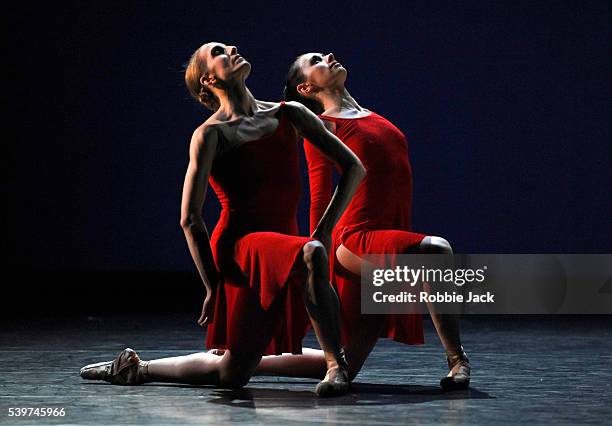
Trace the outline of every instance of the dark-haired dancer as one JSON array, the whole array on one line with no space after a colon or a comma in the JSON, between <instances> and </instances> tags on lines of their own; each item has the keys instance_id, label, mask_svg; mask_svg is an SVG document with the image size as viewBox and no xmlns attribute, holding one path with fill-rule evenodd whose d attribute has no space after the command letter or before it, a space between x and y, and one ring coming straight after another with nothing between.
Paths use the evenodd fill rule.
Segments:
<instances>
[{"instance_id":1,"label":"dark-haired dancer","mask_svg":"<svg viewBox=\"0 0 612 426\"><path fill-rule=\"evenodd\" d=\"M397 341L409 344L423 343L422 315L362 315L360 311L360 277L361 255L374 254L433 253L452 254L451 246L445 239L411 232L412 175L406 138L399 129L383 117L360 106L344 87L348 71L330 54L310 53L299 56L289 70L284 99L300 101L318 114L330 131L336 134L363 162L367 173L346 211L334 229L330 248L333 277L340 299L342 315L342 338L350 365L350 378L357 374L380 336L392 338ZM470 379L470 366L460 341L458 315L440 315L431 303L428 307L437 332L446 351L450 372L440 383L445 390L468 388ZM312 143L306 143L305 148L310 176L311 198L310 226L314 232L326 224L321 221L331 194L333 165ZM319 377L323 372L322 353L309 349L299 356L265 357L258 370L258 374L301 375Z\"/></svg>"},{"instance_id":2,"label":"dark-haired dancer","mask_svg":"<svg viewBox=\"0 0 612 426\"><path fill-rule=\"evenodd\" d=\"M326 250L319 240L329 240L329 233L342 214L365 172L358 158L332 134L325 130L318 118L301 104L291 102L279 104L255 100L244 83L252 67L233 47L218 43L207 43L194 53L186 70L185 81L192 95L215 113L193 133L190 149L190 160L183 189L181 221L191 254L206 288L206 294L199 325L209 324L206 346L224 349L224 354L202 353L142 362L133 350L127 348L114 361L86 366L81 371L82 378L108 381L117 384L136 384L155 381L215 385L234 388L244 386L251 377L263 354L301 353L301 342L310 319L324 353L326 376L317 386L316 392L322 396L340 395L348 390L348 368L340 342L338 298L330 285ZM322 227L310 238L297 236L296 216L300 190L297 149L298 133L303 135L338 164L344 173L321 221ZM210 240L201 213L209 179L222 205L221 215Z\"/></svg>"}]
</instances>

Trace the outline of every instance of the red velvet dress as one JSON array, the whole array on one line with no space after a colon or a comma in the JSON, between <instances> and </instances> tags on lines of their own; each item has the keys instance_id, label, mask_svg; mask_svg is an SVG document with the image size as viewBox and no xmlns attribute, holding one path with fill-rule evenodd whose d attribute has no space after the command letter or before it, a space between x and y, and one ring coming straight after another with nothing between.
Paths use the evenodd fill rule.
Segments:
<instances>
[{"instance_id":1,"label":"red velvet dress","mask_svg":"<svg viewBox=\"0 0 612 426\"><path fill-rule=\"evenodd\" d=\"M283 352L301 353L301 342L310 323L301 294L304 273L296 267L296 259L302 255L302 248L311 238L298 236L297 211L300 194L300 182L297 137L291 123L285 118L281 104L278 127L273 132L256 140L242 143L215 157L209 181L220 201L222 208L220 218L211 237L211 247L221 278L217 291L214 319L208 328L206 346L210 348L225 348L238 352L250 352L260 349L265 354L279 354Z\"/></svg>"},{"instance_id":2,"label":"red velvet dress","mask_svg":"<svg viewBox=\"0 0 612 426\"><path fill-rule=\"evenodd\" d=\"M416 251L425 235L411 232L412 186L412 172L409 160L407 140L401 131L380 115L372 113L364 117L347 119L325 116L320 118L336 123L335 133L361 160L367 172L348 207L334 229L332 235L334 255L330 257L333 282L336 286L341 303L343 324L342 331L343 344L347 345L353 333L360 333L350 327L360 316L360 278L341 267L335 258L335 252L341 243L356 255L377 254L397 255ZM310 179L311 201L310 226L313 231L331 199L333 164L310 143L305 143L305 149ZM386 315L380 336L392 338L397 341L409 344L423 344L422 314L418 314ZM362 316L360 320L367 320L367 316Z\"/></svg>"}]
</instances>

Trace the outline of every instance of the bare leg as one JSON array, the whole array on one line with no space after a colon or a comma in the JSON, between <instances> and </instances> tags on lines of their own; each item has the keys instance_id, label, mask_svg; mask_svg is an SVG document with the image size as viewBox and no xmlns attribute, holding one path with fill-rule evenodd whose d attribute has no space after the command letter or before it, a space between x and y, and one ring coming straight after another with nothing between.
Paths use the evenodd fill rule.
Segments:
<instances>
[{"instance_id":1,"label":"bare leg","mask_svg":"<svg viewBox=\"0 0 612 426\"><path fill-rule=\"evenodd\" d=\"M469 365L461 344L459 326L460 315L454 314L439 314L434 303L428 303L428 307L432 321L449 360L450 371L447 377L451 377L459 373L467 378L465 383L469 383ZM359 370L376 341L375 329L377 325L372 323L372 318L358 322L359 329L364 331L351 337L351 343L346 349L348 358L351 364L351 370ZM362 267L366 261L341 245L338 249L336 254L339 261L345 268L355 274L360 274ZM447 241L439 237L428 237L424 238L418 250L422 253L453 254L452 248ZM425 290L429 292L429 286L425 283Z\"/></svg>"},{"instance_id":2,"label":"bare leg","mask_svg":"<svg viewBox=\"0 0 612 426\"><path fill-rule=\"evenodd\" d=\"M148 377L150 381L195 384L217 384L219 381L219 369L225 355L219 356L210 353L202 352L188 355L152 360L148 362Z\"/></svg>"},{"instance_id":3,"label":"bare leg","mask_svg":"<svg viewBox=\"0 0 612 426\"><path fill-rule=\"evenodd\" d=\"M324 377L327 369L324 353L322 350L307 348L303 348L301 355L288 354L264 356L255 371L255 375L264 375L294 377L303 377L320 379Z\"/></svg>"},{"instance_id":4,"label":"bare leg","mask_svg":"<svg viewBox=\"0 0 612 426\"><path fill-rule=\"evenodd\" d=\"M218 356L211 353L195 353L190 355L173 357L147 361L141 361L137 354L131 349L127 348L121 352L114 361L88 365L81 369L81 375L84 379L95 380L104 380L113 384L126 385L136 385L151 382L162 382L183 383L197 385L214 385L227 388L240 388L247 383L261 357L256 352L242 355L225 351L224 356Z\"/></svg>"},{"instance_id":5,"label":"bare leg","mask_svg":"<svg viewBox=\"0 0 612 426\"><path fill-rule=\"evenodd\" d=\"M323 245L317 241L311 241L303 247L303 265L306 269L307 279L304 288L304 299L306 308L316 335L322 350L304 348L302 355L285 354L280 356L264 356L254 372L258 375L278 375L283 376L325 378L317 387L317 393L324 396L329 396L345 391L348 384L348 369L345 356L340 344L340 317L338 297L329 282L329 270L327 254Z\"/></svg>"},{"instance_id":6,"label":"bare leg","mask_svg":"<svg viewBox=\"0 0 612 426\"><path fill-rule=\"evenodd\" d=\"M222 356L208 352L142 362L134 351L126 349L112 362L93 364L85 367L80 371L83 378L95 380L105 380L115 384L138 384L155 381L204 385L208 384L231 388L239 388L246 384L255 371L265 347L270 340L273 327L271 320L253 301L254 295L246 289L235 303L239 303L241 315L230 319L234 322L232 329L245 333L249 333L248 337L236 335L229 343L231 349L224 351ZM329 282L328 261L324 246L316 240L304 245L302 266L306 268L308 277L304 290L304 301L314 329L323 351L307 352L308 366L312 366L311 374L319 377L326 375L317 387L317 393L322 396L331 396L346 393L348 386L348 368L345 356L340 344L340 319L338 297ZM265 331L254 338L250 326L255 318L260 319L254 322L262 324Z\"/></svg>"},{"instance_id":7,"label":"bare leg","mask_svg":"<svg viewBox=\"0 0 612 426\"><path fill-rule=\"evenodd\" d=\"M239 388L246 384L257 366L274 330L273 322L276 317L272 311L278 307L274 306L267 311L259 305L259 295L257 291L247 288L238 292L232 300L236 309L235 314L228 318L228 328L233 330L228 339L229 350L225 350L222 356L204 352L143 362L133 350L126 349L112 362L91 365L82 368L81 375L84 379L103 380L116 384L137 384L155 381L205 385L214 385L227 388ZM258 324L257 330L252 328L252 324Z\"/></svg>"},{"instance_id":8,"label":"bare leg","mask_svg":"<svg viewBox=\"0 0 612 426\"><path fill-rule=\"evenodd\" d=\"M286 354L266 356L262 358L255 371L254 375L267 375L297 377L323 378L329 370L338 367L338 357L343 358L340 345L339 304L337 296L329 282L329 274L328 259L324 247L319 242L315 241L305 245L303 251L303 260L307 275L306 285L304 287L304 300L315 332L323 350L304 348L301 355Z\"/></svg>"},{"instance_id":9,"label":"bare leg","mask_svg":"<svg viewBox=\"0 0 612 426\"><path fill-rule=\"evenodd\" d=\"M322 352L310 350L302 355L288 355L264 357L257 369L257 374L266 375L283 375L297 377L317 377L322 361ZM369 354L376 344L383 321L382 316L380 321L373 321L373 316L369 316L362 321L358 319L353 328L361 331L350 338L350 345L345 348L347 357L350 363L349 370L349 376L351 380L357 375ZM432 321L442 344L450 359L457 359L464 353L461 344L459 326L460 315L450 314L439 314L433 304L429 303L428 307ZM341 244L336 253L337 259L342 266L354 274L360 274L365 260L353 253ZM427 236L421 243L419 251L425 253L452 254L452 249L445 239ZM449 377L456 373L460 364L456 364L449 373ZM430 291L427 284L425 290Z\"/></svg>"},{"instance_id":10,"label":"bare leg","mask_svg":"<svg viewBox=\"0 0 612 426\"><path fill-rule=\"evenodd\" d=\"M310 241L303 248L303 259L307 272L307 279L304 288L304 295L305 305L315 333L323 351L327 372L323 380L317 386L316 392L321 396L331 396L341 393L346 393L348 386L348 366L340 340L340 310L338 298L329 281L329 266L327 254L323 245L318 241Z\"/></svg>"},{"instance_id":11,"label":"bare leg","mask_svg":"<svg viewBox=\"0 0 612 426\"><path fill-rule=\"evenodd\" d=\"M299 355L289 354L264 356L258 366L254 375L296 377L321 378L325 375L326 367L324 353L321 349L302 348L303 354ZM352 327L360 332L352 336L349 345L344 348L349 366L349 377L351 381L356 377L376 343L380 334L380 330L385 321L381 316L380 321L375 321L373 315L360 317Z\"/></svg>"},{"instance_id":12,"label":"bare leg","mask_svg":"<svg viewBox=\"0 0 612 426\"><path fill-rule=\"evenodd\" d=\"M460 353L461 345L459 329L459 315L454 315L438 314L432 303L428 303L429 312L441 342L447 353L452 354ZM366 261L355 254L342 245L337 249L337 258L344 267L355 274L360 274L362 266ZM439 237L433 237L427 236L422 240L419 250L422 253L445 254L452 254L453 252L451 247L447 241ZM429 291L428 284L425 289Z\"/></svg>"},{"instance_id":13,"label":"bare leg","mask_svg":"<svg viewBox=\"0 0 612 426\"><path fill-rule=\"evenodd\" d=\"M450 370L447 376L441 380L440 385L444 390L464 389L469 386L470 376L471 370L469 362L461 344L459 323L460 319L460 314L440 314L437 310L436 304L428 301L427 303L430 316L435 327L441 342L446 351L448 364ZM423 253L452 254L453 252L451 246L445 239L438 237L432 237L428 236L422 240L419 250ZM424 283L424 290L429 293L431 288L428 283Z\"/></svg>"},{"instance_id":14,"label":"bare leg","mask_svg":"<svg viewBox=\"0 0 612 426\"><path fill-rule=\"evenodd\" d=\"M457 354L461 352L461 344L459 326L459 322L460 316L455 314L439 314L434 303L428 302L427 305L433 323L441 342L448 355ZM419 250L421 253L444 254L452 255L453 253L451 246L445 239L438 237L433 237L427 236L422 240ZM430 292L429 285L425 282L424 287L425 291Z\"/></svg>"},{"instance_id":15,"label":"bare leg","mask_svg":"<svg viewBox=\"0 0 612 426\"><path fill-rule=\"evenodd\" d=\"M256 371L256 375L271 375L295 377L306 377L321 378L325 373L325 360L323 351L305 348L302 355L284 354L280 356L269 356L263 357ZM349 345L345 348L347 360L349 361L349 375L350 381L357 375L371 351L377 342L380 330L384 323L384 316L359 316L351 328L360 332L351 337ZM350 271L359 275L361 264L365 261L341 245L336 252L337 258L341 265Z\"/></svg>"}]
</instances>

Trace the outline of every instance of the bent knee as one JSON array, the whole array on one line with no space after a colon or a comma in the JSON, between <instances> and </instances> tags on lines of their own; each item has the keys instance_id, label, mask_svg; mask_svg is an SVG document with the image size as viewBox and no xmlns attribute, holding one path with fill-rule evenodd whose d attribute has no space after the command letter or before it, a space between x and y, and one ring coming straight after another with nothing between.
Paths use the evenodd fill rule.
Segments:
<instances>
[{"instance_id":1,"label":"bent knee","mask_svg":"<svg viewBox=\"0 0 612 426\"><path fill-rule=\"evenodd\" d=\"M220 371L219 378L218 387L229 389L238 389L244 387L248 383L250 379L250 375L242 369L228 369L225 371Z\"/></svg>"},{"instance_id":2,"label":"bent knee","mask_svg":"<svg viewBox=\"0 0 612 426\"><path fill-rule=\"evenodd\" d=\"M433 236L427 236L422 240L420 247L420 251L425 253L446 254L452 254L453 252L452 248L449 242L445 239L441 237Z\"/></svg>"},{"instance_id":3,"label":"bent knee","mask_svg":"<svg viewBox=\"0 0 612 426\"><path fill-rule=\"evenodd\" d=\"M243 376L236 376L224 377L222 376L219 381L218 387L226 389L239 389L245 386L249 382L250 378Z\"/></svg>"},{"instance_id":4,"label":"bent knee","mask_svg":"<svg viewBox=\"0 0 612 426\"><path fill-rule=\"evenodd\" d=\"M327 255L326 250L324 246L321 242L317 241L309 241L304 245L303 250L303 260L306 265L310 267L318 262L327 262Z\"/></svg>"},{"instance_id":5,"label":"bent knee","mask_svg":"<svg viewBox=\"0 0 612 426\"><path fill-rule=\"evenodd\" d=\"M225 353L219 367L218 380L218 387L233 389L238 389L244 387L249 381L261 359L261 356L255 356L252 352L243 353L228 350Z\"/></svg>"}]
</instances>

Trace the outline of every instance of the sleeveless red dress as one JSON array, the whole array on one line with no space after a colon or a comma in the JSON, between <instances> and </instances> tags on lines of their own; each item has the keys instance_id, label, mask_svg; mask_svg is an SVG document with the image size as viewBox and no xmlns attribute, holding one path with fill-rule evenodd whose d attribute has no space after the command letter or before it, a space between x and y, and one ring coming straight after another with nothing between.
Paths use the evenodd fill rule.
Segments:
<instances>
[{"instance_id":1,"label":"sleeveless red dress","mask_svg":"<svg viewBox=\"0 0 612 426\"><path fill-rule=\"evenodd\" d=\"M367 172L345 212L334 229L332 235L334 256L330 255L332 280L337 289L341 304L343 322L342 333L343 344L347 346L352 334L360 331L351 329L351 325L360 315L360 277L342 268L334 257L340 243L357 255L372 254L386 254L392 256L416 251L425 235L411 232L412 188L412 172L409 160L407 140L401 131L386 119L374 112L365 117L346 119L321 115L322 120L334 122L336 126L335 134L360 158ZM310 227L314 230L331 198L333 163L308 142L304 144L308 166L311 194ZM403 315L386 315L380 336L391 338L402 343L419 344L424 342L423 335L422 314L416 313Z\"/></svg>"},{"instance_id":2,"label":"sleeveless red dress","mask_svg":"<svg viewBox=\"0 0 612 426\"><path fill-rule=\"evenodd\" d=\"M311 238L298 236L297 211L301 188L299 172L298 138L291 124L285 117L281 103L278 127L271 133L257 140L242 143L217 156L214 161L209 181L220 201L222 209L219 220L210 239L212 251L220 276L213 322L208 327L206 346L240 352L260 350L265 354L301 353L301 342L310 324L301 294L304 273L296 267L296 259L302 255L302 248Z\"/></svg>"}]
</instances>

